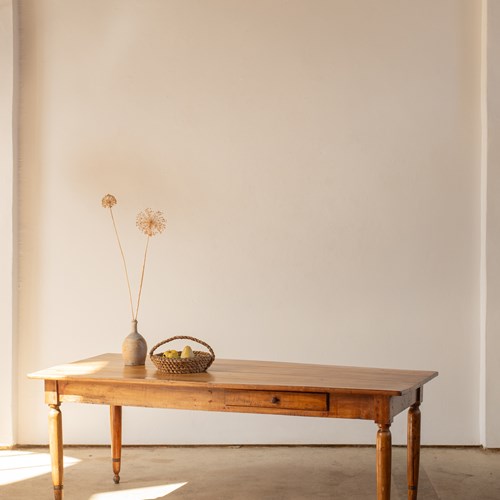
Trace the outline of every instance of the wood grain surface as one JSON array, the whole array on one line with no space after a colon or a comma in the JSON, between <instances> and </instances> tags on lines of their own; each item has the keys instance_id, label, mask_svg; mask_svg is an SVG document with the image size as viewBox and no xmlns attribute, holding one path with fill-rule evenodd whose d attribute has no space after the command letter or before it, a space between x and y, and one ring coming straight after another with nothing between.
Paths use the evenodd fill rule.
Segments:
<instances>
[{"instance_id":1,"label":"wood grain surface","mask_svg":"<svg viewBox=\"0 0 500 500\"><path fill-rule=\"evenodd\" d=\"M233 388L263 390L291 390L309 392L335 391L367 394L400 396L417 388L437 376L437 372L429 371L404 370L279 362L242 360L216 359L208 371L203 373L182 375L162 373L147 358L145 366L125 367L120 354L103 354L98 356L57 366L30 374L30 378L50 380L94 380L126 383L130 384L139 383L157 384L161 385Z\"/></svg>"}]
</instances>

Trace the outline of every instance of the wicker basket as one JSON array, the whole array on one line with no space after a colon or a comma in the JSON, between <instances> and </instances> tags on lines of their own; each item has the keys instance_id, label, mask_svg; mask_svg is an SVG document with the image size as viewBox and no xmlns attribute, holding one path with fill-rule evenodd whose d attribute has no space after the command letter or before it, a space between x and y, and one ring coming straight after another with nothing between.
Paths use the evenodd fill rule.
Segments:
<instances>
[{"instance_id":1,"label":"wicker basket","mask_svg":"<svg viewBox=\"0 0 500 500\"><path fill-rule=\"evenodd\" d=\"M155 345L150 352L150 359L159 371L168 373L181 374L198 373L206 371L213 362L215 358L214 350L206 343L196 338L188 336L174 336ZM160 354L154 354L155 350L162 345L177 339L187 339L199 343L207 348L210 352L200 351L193 351L195 357L191 358L168 358Z\"/></svg>"}]
</instances>

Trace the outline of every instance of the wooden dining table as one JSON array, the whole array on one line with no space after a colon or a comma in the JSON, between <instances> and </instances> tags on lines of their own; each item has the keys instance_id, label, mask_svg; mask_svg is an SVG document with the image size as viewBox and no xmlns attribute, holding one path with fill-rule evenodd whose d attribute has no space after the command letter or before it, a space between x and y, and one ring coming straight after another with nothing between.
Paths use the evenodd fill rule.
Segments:
<instances>
[{"instance_id":1,"label":"wooden dining table","mask_svg":"<svg viewBox=\"0 0 500 500\"><path fill-rule=\"evenodd\" d=\"M124 366L121 354L102 354L91 358L59 365L30 374L30 378L44 380L45 401L49 406L49 434L54 500L63 500L63 435L61 403L82 403L110 405L111 459L114 483L120 482L122 435L122 407L129 406L228 412L371 420L377 425L376 442L376 499L389 500L391 488L391 463L392 447L390 426L395 416L408 408L407 451L408 499L416 499L418 487L421 419L420 406L423 400L423 385L438 375L436 371L423 371L248 360L216 359L207 372L192 374L171 374L158 371L148 358L144 366Z\"/></svg>"}]
</instances>

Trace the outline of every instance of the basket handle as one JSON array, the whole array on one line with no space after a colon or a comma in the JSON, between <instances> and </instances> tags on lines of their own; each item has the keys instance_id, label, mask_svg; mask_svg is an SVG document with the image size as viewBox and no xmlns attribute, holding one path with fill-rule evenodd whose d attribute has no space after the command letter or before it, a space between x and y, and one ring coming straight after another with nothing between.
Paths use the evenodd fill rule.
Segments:
<instances>
[{"instance_id":1,"label":"basket handle","mask_svg":"<svg viewBox=\"0 0 500 500\"><path fill-rule=\"evenodd\" d=\"M153 347L150 351L150 356L152 356L155 350L162 345L172 341L174 340L183 339L190 340L198 343L206 347L209 351L212 356L212 360L210 364L212 364L212 363L215 358L215 354L212 348L208 344L201 340L190 336L175 336L160 342Z\"/></svg>"}]
</instances>

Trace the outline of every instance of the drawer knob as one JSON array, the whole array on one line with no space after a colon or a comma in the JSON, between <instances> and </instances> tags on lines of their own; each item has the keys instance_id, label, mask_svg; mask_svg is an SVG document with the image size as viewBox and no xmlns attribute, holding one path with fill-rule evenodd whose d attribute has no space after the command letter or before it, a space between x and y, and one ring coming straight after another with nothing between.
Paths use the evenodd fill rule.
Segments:
<instances>
[{"instance_id":1,"label":"drawer knob","mask_svg":"<svg viewBox=\"0 0 500 500\"><path fill-rule=\"evenodd\" d=\"M280 398L276 396L273 396L271 402L274 404L278 404L280 402Z\"/></svg>"}]
</instances>

